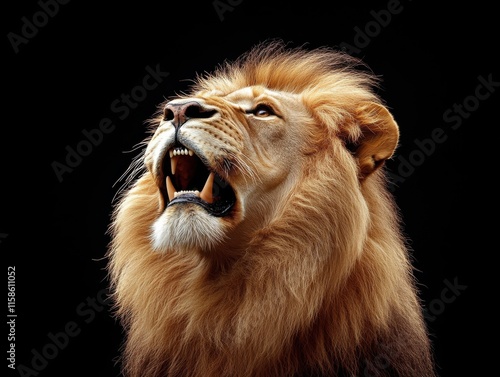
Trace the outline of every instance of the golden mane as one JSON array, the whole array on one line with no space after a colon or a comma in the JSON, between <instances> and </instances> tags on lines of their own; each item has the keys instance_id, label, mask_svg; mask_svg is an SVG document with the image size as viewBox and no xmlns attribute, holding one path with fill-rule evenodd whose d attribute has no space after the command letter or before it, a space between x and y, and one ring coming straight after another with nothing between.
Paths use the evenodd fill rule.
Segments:
<instances>
[{"instance_id":1,"label":"golden mane","mask_svg":"<svg viewBox=\"0 0 500 377\"><path fill-rule=\"evenodd\" d=\"M180 98L195 98L227 114L226 98L246 87L291 94L306 109L293 118L303 143L296 159L289 162L296 170L286 176L295 183L277 194L270 191L242 215L244 203L236 203L233 217L213 219L232 231L231 237L241 243L223 242L213 250L167 250L161 253L152 247L151 228L158 216L158 188L151 168L142 175L122 197L113 214L109 270L117 312L127 332L123 371L130 377L188 376L197 377L322 376L360 375L365 376L434 376L432 358L408 253L401 230L397 207L386 188L383 161L391 156L397 142L397 126L373 89L379 81L356 59L327 48L308 50L304 48L288 49L281 43L260 44L235 62L225 63L213 73L197 77L191 92ZM209 119L211 127L224 127L234 133L236 125L244 125L243 115L231 117L231 124ZM236 186L246 181L233 178L229 181ZM243 226L236 224L237 217L249 222ZM242 105L230 107L238 110Z\"/></svg>"},{"instance_id":2,"label":"golden mane","mask_svg":"<svg viewBox=\"0 0 500 377\"><path fill-rule=\"evenodd\" d=\"M273 90L301 94L310 107L316 109L314 116L321 117L320 121L325 121L335 127L338 121L351 117L355 114L357 104L364 101L380 102L381 100L374 92L380 81L361 60L328 47L317 48L312 52L304 48L295 48L287 49L285 44L278 42L272 43L262 43L256 46L233 62L226 62L218 67L213 73L207 73L197 76L190 94L194 94L198 92L214 92L224 94L230 93L240 88L251 86L260 85Z\"/></svg>"}]
</instances>

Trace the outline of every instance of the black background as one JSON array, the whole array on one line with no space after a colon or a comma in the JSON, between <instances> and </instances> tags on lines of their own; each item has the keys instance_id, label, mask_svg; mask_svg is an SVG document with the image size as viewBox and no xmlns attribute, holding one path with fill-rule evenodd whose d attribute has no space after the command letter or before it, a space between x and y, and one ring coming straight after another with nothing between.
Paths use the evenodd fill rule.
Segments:
<instances>
[{"instance_id":1,"label":"black background","mask_svg":"<svg viewBox=\"0 0 500 377\"><path fill-rule=\"evenodd\" d=\"M45 351L53 358L45 364L37 360L38 376L119 376L119 366L116 362L123 335L119 323L114 320L107 304L97 300L107 287L104 256L109 238L107 232L113 199L122 182L118 180L138 153L134 148L146 135L145 121L153 115L159 102L187 88L196 72L209 71L226 59L232 60L258 42L271 38L281 38L293 46L305 44L309 48L324 46L338 47L343 43L361 47L357 53L383 81L380 93L400 125L401 139L395 158L387 164L388 171L401 176L403 160L413 158L415 167L393 188L412 252L441 376L492 375L499 372L495 360L494 324L496 290L493 285L497 226L493 157L498 125L498 83L487 98L473 99L480 76L499 83L498 61L493 57L498 47L498 17L492 8L479 2L434 5L420 1L402 0L387 25L376 29L374 12L385 11L392 2L350 3L221 0L230 7L224 13L217 13L213 2L87 2L74 0L61 6L16 53L7 34L22 35L23 17L30 21L42 8L35 0L4 4L2 28L3 78L3 118L0 137L1 168L0 223L0 250L7 265L16 267L16 364L32 368L34 354ZM74 148L85 138L81 131L97 128L103 118L111 118L115 127L70 173L64 173L60 183L52 167L54 161L65 163L67 145ZM146 66L157 67L170 74L121 120L109 105L142 83ZM436 128L441 128L448 139L427 155L419 154L415 140L429 139ZM472 110L452 122L443 119L443 113L465 102ZM363 47L355 35L370 25L371 38ZM77 336L61 336L68 324L74 324ZM55 350L49 334L58 334L61 346ZM454 291L446 287L453 283L460 286ZM8 369L10 376L22 375Z\"/></svg>"}]
</instances>

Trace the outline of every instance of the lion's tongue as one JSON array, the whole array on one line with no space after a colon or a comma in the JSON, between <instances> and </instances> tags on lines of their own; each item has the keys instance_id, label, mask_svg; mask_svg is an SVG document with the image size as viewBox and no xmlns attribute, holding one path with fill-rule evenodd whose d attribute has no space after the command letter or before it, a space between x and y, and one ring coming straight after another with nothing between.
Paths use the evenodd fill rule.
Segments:
<instances>
[{"instance_id":1,"label":"lion's tongue","mask_svg":"<svg viewBox=\"0 0 500 377\"><path fill-rule=\"evenodd\" d=\"M178 192L174 186L169 176L168 175L166 179L166 183L169 201L171 201L180 195L184 194L188 194L188 193L197 195L199 197L204 201L208 203L213 203L214 199L213 198L213 184L215 175L211 171L201 192L197 190L181 191Z\"/></svg>"}]
</instances>

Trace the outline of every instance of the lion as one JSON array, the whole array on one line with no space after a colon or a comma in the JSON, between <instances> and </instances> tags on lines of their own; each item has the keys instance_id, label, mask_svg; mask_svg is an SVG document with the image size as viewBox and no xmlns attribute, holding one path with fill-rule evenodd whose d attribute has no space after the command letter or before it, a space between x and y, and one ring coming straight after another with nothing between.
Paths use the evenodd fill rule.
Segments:
<instances>
[{"instance_id":1,"label":"lion","mask_svg":"<svg viewBox=\"0 0 500 377\"><path fill-rule=\"evenodd\" d=\"M196 75L188 91L163 102L152 117L142 152L125 188L115 202L110 223L109 274L114 310L126 333L121 358L124 375L131 377L187 376L191 377L342 376L435 376L430 337L424 321L407 240L402 231L399 209L388 187L384 164L393 155L399 141L398 125L378 93L380 79L359 60L331 47L291 47L280 41L261 42L237 59L220 64L211 72Z\"/></svg>"}]
</instances>

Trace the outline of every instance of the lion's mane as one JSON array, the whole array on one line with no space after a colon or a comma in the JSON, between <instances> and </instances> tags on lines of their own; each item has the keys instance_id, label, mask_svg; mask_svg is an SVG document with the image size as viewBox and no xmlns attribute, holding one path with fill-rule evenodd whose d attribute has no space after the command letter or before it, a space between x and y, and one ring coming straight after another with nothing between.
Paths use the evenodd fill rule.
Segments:
<instances>
[{"instance_id":1,"label":"lion's mane","mask_svg":"<svg viewBox=\"0 0 500 377\"><path fill-rule=\"evenodd\" d=\"M308 111L303 116L308 126L303 128L304 148L293 164L301 164L301 177L287 195L278 198L278 203L262 225L244 238L243 252L232 258L231 250L157 252L151 245L151 227L158 214L158 190L149 171L144 171L119 200L112 218L109 270L116 310L128 335L123 354L124 374L133 377L186 376L198 377L321 376L434 376L431 353L408 252L394 201L387 189L383 163L393 152L384 150L387 140L396 144L397 131L386 137L377 137L393 120L374 91L378 80L355 59L329 49L287 49L282 43L258 46L238 60L224 64L212 73L198 77L189 96L222 96L244 87L258 85L272 90L298 94Z\"/></svg>"}]
</instances>

